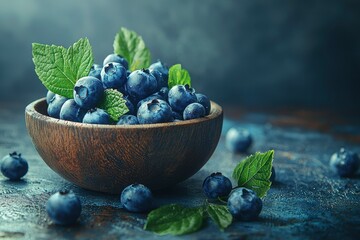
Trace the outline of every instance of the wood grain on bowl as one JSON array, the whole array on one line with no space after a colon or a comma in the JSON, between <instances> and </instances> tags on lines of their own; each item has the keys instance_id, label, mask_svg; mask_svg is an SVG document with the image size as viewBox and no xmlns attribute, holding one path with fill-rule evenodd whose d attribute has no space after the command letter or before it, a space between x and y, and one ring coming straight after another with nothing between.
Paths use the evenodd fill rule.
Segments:
<instances>
[{"instance_id":1,"label":"wood grain on bowl","mask_svg":"<svg viewBox=\"0 0 360 240\"><path fill-rule=\"evenodd\" d=\"M92 190L110 193L120 193L124 187L132 183L141 183L153 189L161 189L185 180L194 174L208 161L215 149L220 137L223 119L223 112L221 107L212 101L211 105L212 109L210 114L203 118L185 121L169 123L134 125L95 125L72 122L51 118L46 115L47 104L44 98L27 105L25 112L26 126L37 151L49 167L66 179L81 187Z\"/></svg>"}]
</instances>

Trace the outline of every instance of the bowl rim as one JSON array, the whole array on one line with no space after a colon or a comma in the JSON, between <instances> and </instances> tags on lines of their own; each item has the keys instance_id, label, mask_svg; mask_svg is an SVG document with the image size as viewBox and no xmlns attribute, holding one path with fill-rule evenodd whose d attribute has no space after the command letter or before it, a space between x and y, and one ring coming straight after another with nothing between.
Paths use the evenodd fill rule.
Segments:
<instances>
[{"instance_id":1,"label":"bowl rim","mask_svg":"<svg viewBox=\"0 0 360 240\"><path fill-rule=\"evenodd\" d=\"M148 124L126 125L122 125L100 124L94 124L75 122L66 120L58 119L43 114L36 110L35 107L40 104L44 104L46 98L45 97L36 100L27 105L25 109L25 114L34 118L51 123L67 126L79 127L86 128L92 128L115 129L138 129L157 128L161 128L175 126L185 126L208 121L217 118L223 114L223 108L214 101L210 101L211 105L211 109L209 114L205 117L194 119L174 122L158 123Z\"/></svg>"}]
</instances>

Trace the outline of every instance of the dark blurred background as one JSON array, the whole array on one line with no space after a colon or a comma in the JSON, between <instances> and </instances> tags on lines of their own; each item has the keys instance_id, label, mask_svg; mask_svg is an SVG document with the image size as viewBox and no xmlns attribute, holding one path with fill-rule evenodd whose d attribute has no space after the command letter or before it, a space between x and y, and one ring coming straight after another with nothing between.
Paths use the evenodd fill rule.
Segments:
<instances>
[{"instance_id":1,"label":"dark blurred background","mask_svg":"<svg viewBox=\"0 0 360 240\"><path fill-rule=\"evenodd\" d=\"M309 1L263 1L259 0L243 1L227 1L211 0L203 1L181 0L177 1L163 0L100 1L96 0L81 1L71 0L54 1L32 0L22 1L18 0L0 1L0 102L10 102L17 101L24 106L31 101L43 96L46 92L34 71L31 53L31 42L61 45L67 47L82 37L88 37L93 47L96 62L101 63L104 57L113 51L112 45L115 34L121 26L134 30L142 36L151 52L153 61L160 59L169 65L180 63L190 72L195 90L206 94L212 99L225 106L237 106L244 109L287 109L292 108L303 109L360 112L360 1L331 1L327 0Z\"/></svg>"}]
</instances>

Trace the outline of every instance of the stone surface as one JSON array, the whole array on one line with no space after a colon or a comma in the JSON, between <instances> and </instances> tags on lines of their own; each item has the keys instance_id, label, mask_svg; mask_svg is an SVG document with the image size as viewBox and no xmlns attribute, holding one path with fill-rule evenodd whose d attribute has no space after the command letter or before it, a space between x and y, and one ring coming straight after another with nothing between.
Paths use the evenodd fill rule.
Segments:
<instances>
[{"instance_id":1,"label":"stone surface","mask_svg":"<svg viewBox=\"0 0 360 240\"><path fill-rule=\"evenodd\" d=\"M186 236L186 239L291 239L353 239L360 230L360 175L353 179L341 179L330 171L328 164L331 154L343 146L359 153L360 124L350 121L331 121L336 124L329 124L327 116L310 113L280 113L276 114L249 112L239 114L238 110L228 111L224 115L232 118L224 121L223 135L232 125L239 125L249 129L254 137L254 144L251 148L251 152L275 149L275 164L277 180L264 199L264 207L257 222L235 222L222 233L212 222L208 222L201 231ZM29 163L29 172L21 182L10 182L0 175L0 239L154 239L156 235L142 229L147 215L128 213L120 207L119 196L103 194L81 189L61 178L44 163L34 148L27 133L24 122L24 109L20 106L0 104L0 157L16 150L22 153ZM191 206L203 204L204 196L201 190L202 180L213 171L220 171L230 178L233 167L246 155L235 155L226 151L223 136L216 150L209 162L194 176L173 188L154 193L157 205L172 203L176 202ZM83 209L79 223L71 228L54 225L47 216L44 205L51 194L63 188L71 189L81 198ZM166 236L162 239L179 239L173 236Z\"/></svg>"}]
</instances>

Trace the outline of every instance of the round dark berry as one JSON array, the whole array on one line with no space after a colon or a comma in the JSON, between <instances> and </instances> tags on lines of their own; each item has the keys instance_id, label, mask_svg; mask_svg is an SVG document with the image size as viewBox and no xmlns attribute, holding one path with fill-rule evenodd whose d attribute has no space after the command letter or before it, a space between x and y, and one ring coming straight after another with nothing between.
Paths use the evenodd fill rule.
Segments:
<instances>
[{"instance_id":1,"label":"round dark berry","mask_svg":"<svg viewBox=\"0 0 360 240\"><path fill-rule=\"evenodd\" d=\"M88 109L96 107L97 104L101 101L104 94L104 90L102 82L98 79L94 77L88 76L86 77L80 78L76 83L74 89L74 99L77 104L78 105L83 108Z\"/></svg>"},{"instance_id":2,"label":"round dark berry","mask_svg":"<svg viewBox=\"0 0 360 240\"><path fill-rule=\"evenodd\" d=\"M137 117L140 124L162 123L166 122L170 122L173 120L172 115L172 110L168 103L162 100L158 99L154 99L143 103L139 108L137 113Z\"/></svg>"},{"instance_id":3,"label":"round dark berry","mask_svg":"<svg viewBox=\"0 0 360 240\"><path fill-rule=\"evenodd\" d=\"M262 201L255 193L255 192L249 189L245 188L236 188L230 195L228 199L228 203L227 204L229 211L235 219L246 221L248 221L256 219L260 213L262 209Z\"/></svg>"},{"instance_id":4,"label":"round dark berry","mask_svg":"<svg viewBox=\"0 0 360 240\"><path fill-rule=\"evenodd\" d=\"M102 109L98 108L95 108L88 110L83 119L83 123L96 124L110 124L111 122L109 114Z\"/></svg>"},{"instance_id":5,"label":"round dark berry","mask_svg":"<svg viewBox=\"0 0 360 240\"><path fill-rule=\"evenodd\" d=\"M79 107L76 103L74 99L68 99L63 105L60 112L60 119L65 120L77 122L82 122L83 118L87 111L88 110Z\"/></svg>"},{"instance_id":6,"label":"round dark berry","mask_svg":"<svg viewBox=\"0 0 360 240\"><path fill-rule=\"evenodd\" d=\"M46 204L46 210L49 216L54 223L62 225L67 225L74 224L80 216L82 208L81 203L78 197L71 191L64 190L56 193L51 196L48 200Z\"/></svg>"},{"instance_id":7,"label":"round dark berry","mask_svg":"<svg viewBox=\"0 0 360 240\"><path fill-rule=\"evenodd\" d=\"M51 117L59 119L60 117L60 112L63 105L68 99L68 98L61 96L57 94L55 94L55 96L51 99L47 109L48 115Z\"/></svg>"},{"instance_id":8,"label":"round dark berry","mask_svg":"<svg viewBox=\"0 0 360 240\"><path fill-rule=\"evenodd\" d=\"M3 175L11 180L18 180L24 176L27 173L28 169L28 164L26 160L27 159L22 158L20 153L18 154L14 152L7 155L1 160L1 171Z\"/></svg>"},{"instance_id":9,"label":"round dark berry","mask_svg":"<svg viewBox=\"0 0 360 240\"><path fill-rule=\"evenodd\" d=\"M169 70L166 64L162 63L159 59L158 61L150 65L149 68L151 70L156 70L160 72L164 80L165 81L167 82L168 80Z\"/></svg>"},{"instance_id":10,"label":"round dark berry","mask_svg":"<svg viewBox=\"0 0 360 240\"><path fill-rule=\"evenodd\" d=\"M151 192L150 189L145 186L141 184L131 184L124 189L121 194L121 203L123 207L127 210L131 212L147 212L151 210L153 202L153 197Z\"/></svg>"},{"instance_id":11,"label":"round dark berry","mask_svg":"<svg viewBox=\"0 0 360 240\"><path fill-rule=\"evenodd\" d=\"M251 145L252 143L252 139L251 135L249 131L245 129L237 127L232 127L234 128L229 129L226 135L225 144L228 150L229 150L235 153L243 153L247 151Z\"/></svg>"},{"instance_id":12,"label":"round dark berry","mask_svg":"<svg viewBox=\"0 0 360 240\"><path fill-rule=\"evenodd\" d=\"M101 65L97 64L93 64L91 68L90 67L90 71L88 75L89 76L91 76L99 79L100 81L101 79L101 71L103 67Z\"/></svg>"},{"instance_id":13,"label":"round dark berry","mask_svg":"<svg viewBox=\"0 0 360 240\"><path fill-rule=\"evenodd\" d=\"M232 189L232 184L230 180L226 177L221 174L223 173L216 172L218 173L213 173L204 180L202 187L203 191L207 198L211 199L215 199L221 197L225 197L229 195Z\"/></svg>"},{"instance_id":14,"label":"round dark berry","mask_svg":"<svg viewBox=\"0 0 360 240\"><path fill-rule=\"evenodd\" d=\"M196 93L196 95L198 103L199 103L204 106L205 110L205 115L208 115L210 112L211 108L211 104L209 98L205 95L200 93Z\"/></svg>"},{"instance_id":15,"label":"round dark berry","mask_svg":"<svg viewBox=\"0 0 360 240\"><path fill-rule=\"evenodd\" d=\"M139 124L137 117L133 115L124 115L120 117L117 123L117 125L135 125Z\"/></svg>"},{"instance_id":16,"label":"round dark berry","mask_svg":"<svg viewBox=\"0 0 360 240\"><path fill-rule=\"evenodd\" d=\"M350 151L348 151L343 148L341 148L339 152L334 153L331 157L330 162L330 168L335 172L341 177L353 177L357 171L358 171L360 162L359 158L356 153L354 153Z\"/></svg>"},{"instance_id":17,"label":"round dark berry","mask_svg":"<svg viewBox=\"0 0 360 240\"><path fill-rule=\"evenodd\" d=\"M124 68L128 69L128 61L127 63L126 59L119 55L115 54L110 54L104 59L103 64L104 67L107 64L111 62L115 62L121 64Z\"/></svg>"},{"instance_id":18,"label":"round dark berry","mask_svg":"<svg viewBox=\"0 0 360 240\"><path fill-rule=\"evenodd\" d=\"M189 104L197 102L197 98L195 94L195 90L187 85L175 85L169 90L168 97L168 101L173 110L178 111L176 112L182 113L184 110Z\"/></svg>"},{"instance_id":19,"label":"round dark berry","mask_svg":"<svg viewBox=\"0 0 360 240\"><path fill-rule=\"evenodd\" d=\"M141 70L137 70L133 72L130 74L126 83L126 90L129 95L138 102L139 101L147 97L156 92L157 88L157 82L154 76L149 73L149 70L145 69Z\"/></svg>"},{"instance_id":20,"label":"round dark berry","mask_svg":"<svg viewBox=\"0 0 360 240\"><path fill-rule=\"evenodd\" d=\"M125 83L127 79L127 75L126 70L121 64L115 62L111 62L103 66L101 73L101 79L105 88L109 88L116 89L122 88Z\"/></svg>"},{"instance_id":21,"label":"round dark berry","mask_svg":"<svg viewBox=\"0 0 360 240\"><path fill-rule=\"evenodd\" d=\"M183 114L183 119L186 120L194 119L204 117L205 115L205 108L199 103L191 103L184 109Z\"/></svg>"}]
</instances>

